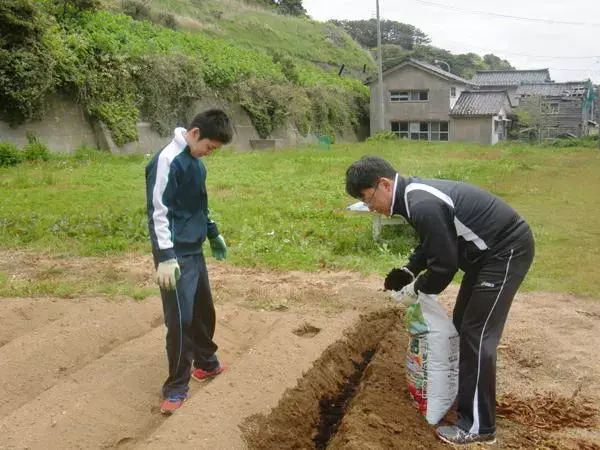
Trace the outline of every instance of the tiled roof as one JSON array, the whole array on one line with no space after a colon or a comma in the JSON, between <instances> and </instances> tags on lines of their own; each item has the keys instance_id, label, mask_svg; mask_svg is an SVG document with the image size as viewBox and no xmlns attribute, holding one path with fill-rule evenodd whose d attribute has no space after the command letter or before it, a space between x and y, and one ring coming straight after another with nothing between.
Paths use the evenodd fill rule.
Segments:
<instances>
[{"instance_id":1,"label":"tiled roof","mask_svg":"<svg viewBox=\"0 0 600 450\"><path fill-rule=\"evenodd\" d=\"M464 91L461 94L450 114L453 116L489 116L497 114L505 104L509 100L506 91Z\"/></svg>"},{"instance_id":2,"label":"tiled roof","mask_svg":"<svg viewBox=\"0 0 600 450\"><path fill-rule=\"evenodd\" d=\"M564 83L550 83L536 84L522 85L517 88L516 96L530 95L534 95L554 97L564 96L581 95L585 94L587 87L587 82L566 82Z\"/></svg>"},{"instance_id":3,"label":"tiled roof","mask_svg":"<svg viewBox=\"0 0 600 450\"><path fill-rule=\"evenodd\" d=\"M474 83L450 72L444 70L436 66L423 61L412 58L407 58L402 62L395 66L390 68L383 72L384 77L388 74L397 70L407 65L411 65L419 67L423 69L434 73L444 78L453 80L465 85L474 86ZM377 81L376 76L367 80L366 84L370 84Z\"/></svg>"},{"instance_id":4,"label":"tiled roof","mask_svg":"<svg viewBox=\"0 0 600 450\"><path fill-rule=\"evenodd\" d=\"M548 69L541 69L539 70L510 70L488 71L477 71L471 81L481 86L517 86L523 84L529 84L546 83L551 81L550 75Z\"/></svg>"}]
</instances>

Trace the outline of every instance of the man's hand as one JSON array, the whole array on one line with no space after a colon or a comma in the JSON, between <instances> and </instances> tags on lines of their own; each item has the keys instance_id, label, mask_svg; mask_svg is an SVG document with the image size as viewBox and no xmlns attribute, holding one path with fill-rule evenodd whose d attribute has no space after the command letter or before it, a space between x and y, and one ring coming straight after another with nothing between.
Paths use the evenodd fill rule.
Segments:
<instances>
[{"instance_id":1,"label":"man's hand","mask_svg":"<svg viewBox=\"0 0 600 450\"><path fill-rule=\"evenodd\" d=\"M157 282L160 287L166 290L174 290L176 286L176 283L180 276L180 268L176 259L169 259L158 264L157 270L156 272Z\"/></svg>"},{"instance_id":2,"label":"man's hand","mask_svg":"<svg viewBox=\"0 0 600 450\"><path fill-rule=\"evenodd\" d=\"M405 267L400 268L395 268L390 271L385 278L384 287L385 290L400 291L404 287L410 283L415 280L414 274L410 270Z\"/></svg>"},{"instance_id":3,"label":"man's hand","mask_svg":"<svg viewBox=\"0 0 600 450\"><path fill-rule=\"evenodd\" d=\"M415 280L409 284L405 286L398 292L392 292L392 298L397 301L407 306L411 305L416 301L418 297L418 293L415 289Z\"/></svg>"},{"instance_id":4,"label":"man's hand","mask_svg":"<svg viewBox=\"0 0 600 450\"><path fill-rule=\"evenodd\" d=\"M418 293L415 288L415 284L416 280L415 280L401 289L399 294L403 297L405 297L409 296L414 297L418 296Z\"/></svg>"},{"instance_id":5,"label":"man's hand","mask_svg":"<svg viewBox=\"0 0 600 450\"><path fill-rule=\"evenodd\" d=\"M209 240L212 253L213 257L218 260L224 260L227 256L227 246L222 235L218 235L218 236L214 238Z\"/></svg>"}]
</instances>

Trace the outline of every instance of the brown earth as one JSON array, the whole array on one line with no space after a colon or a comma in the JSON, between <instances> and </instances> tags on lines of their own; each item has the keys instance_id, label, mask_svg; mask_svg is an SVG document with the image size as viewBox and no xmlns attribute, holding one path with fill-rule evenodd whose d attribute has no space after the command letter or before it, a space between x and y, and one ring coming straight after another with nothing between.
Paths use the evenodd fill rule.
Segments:
<instances>
[{"instance_id":1,"label":"brown earth","mask_svg":"<svg viewBox=\"0 0 600 450\"><path fill-rule=\"evenodd\" d=\"M218 317L216 341L220 344L220 358L229 364L230 370L212 381L194 384L187 405L167 420L156 411L166 370L161 304L157 295L138 302L127 298L76 296L69 298L0 298L0 449L143 448L321 448L315 442L320 427L334 432L328 448L439 448L431 429L409 403L404 380L404 352L407 338L400 319L401 314L380 289L382 278L347 272L285 272L238 268L212 262L210 270ZM597 413L587 414L600 406L600 359L596 356L600 329L600 303L596 300L549 293L530 293L517 295L499 351L498 392L501 400L519 414L499 419L499 448L600 449L600 430ZM12 280L31 282L56 276L75 282L102 283L109 279L126 280L142 288L153 284L150 258L58 258L22 253L0 253L0 271ZM528 423L526 405L536 400L556 413L558 406L575 418L564 428L540 428L541 412ZM340 417L339 426L321 422L323 407L326 414ZM449 309L457 290L453 285L441 299ZM588 403L582 414L577 408L585 399Z\"/></svg>"}]
</instances>

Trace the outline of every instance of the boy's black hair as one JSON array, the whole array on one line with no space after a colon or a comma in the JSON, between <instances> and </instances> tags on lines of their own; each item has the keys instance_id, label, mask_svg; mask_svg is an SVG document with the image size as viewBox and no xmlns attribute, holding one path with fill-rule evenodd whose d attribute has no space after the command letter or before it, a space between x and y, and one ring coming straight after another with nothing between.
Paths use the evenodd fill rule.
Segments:
<instances>
[{"instance_id":1,"label":"boy's black hair","mask_svg":"<svg viewBox=\"0 0 600 450\"><path fill-rule=\"evenodd\" d=\"M381 178L385 178L394 179L397 172L395 168L387 161L379 157L371 156L365 156L352 164L346 171L346 192L352 197L360 199L362 191L375 186L377 181Z\"/></svg>"},{"instance_id":2,"label":"boy's black hair","mask_svg":"<svg viewBox=\"0 0 600 450\"><path fill-rule=\"evenodd\" d=\"M218 141L224 144L230 143L233 137L233 128L230 120L226 113L219 109L209 109L195 116L191 122L188 129L198 128L200 132L200 139L205 139L205 138Z\"/></svg>"}]
</instances>

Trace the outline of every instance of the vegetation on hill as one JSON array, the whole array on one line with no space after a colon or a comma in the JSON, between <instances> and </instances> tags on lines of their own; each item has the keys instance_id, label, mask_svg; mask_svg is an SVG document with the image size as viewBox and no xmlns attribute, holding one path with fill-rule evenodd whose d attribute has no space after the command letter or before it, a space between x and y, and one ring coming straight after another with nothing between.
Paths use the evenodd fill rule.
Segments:
<instances>
[{"instance_id":1,"label":"vegetation on hill","mask_svg":"<svg viewBox=\"0 0 600 450\"><path fill-rule=\"evenodd\" d=\"M492 54L487 54L482 57L474 53L460 54L456 55L446 50L430 45L430 38L421 30L411 25L389 20L381 20L383 60L385 70L396 65L407 57L411 56L417 59L436 64L436 60L440 60L448 64L450 72L468 79L472 77L477 70L490 70L513 69L510 63ZM376 19L368 20L346 21L332 20L331 23L342 28L363 47L370 50L375 54L377 47ZM448 70L445 64L441 64L441 68Z\"/></svg>"},{"instance_id":2,"label":"vegetation on hill","mask_svg":"<svg viewBox=\"0 0 600 450\"><path fill-rule=\"evenodd\" d=\"M121 144L137 139L136 120L141 116L150 121L159 132L168 133L175 124L185 123L194 102L210 93L239 104L248 112L259 134L265 137L286 121L294 123L301 132L333 133L365 121L368 116L368 90L358 78L337 76L341 63L356 68L373 65L370 57L341 30L331 25L319 24L308 19L284 16L256 7L242 18L237 16L242 7L234 13L211 9L213 16L201 15L203 8L219 6L218 2L202 2L202 6L190 0L177 1L180 12L187 15L187 22L167 0L156 0L156 4L169 10L152 9L147 4L130 0L112 4L110 10L101 10L94 0L7 0L0 5L0 117L14 123L44 115L47 96L57 92L70 94L83 104L90 116L104 121L111 129L115 142Z\"/></svg>"}]
</instances>

